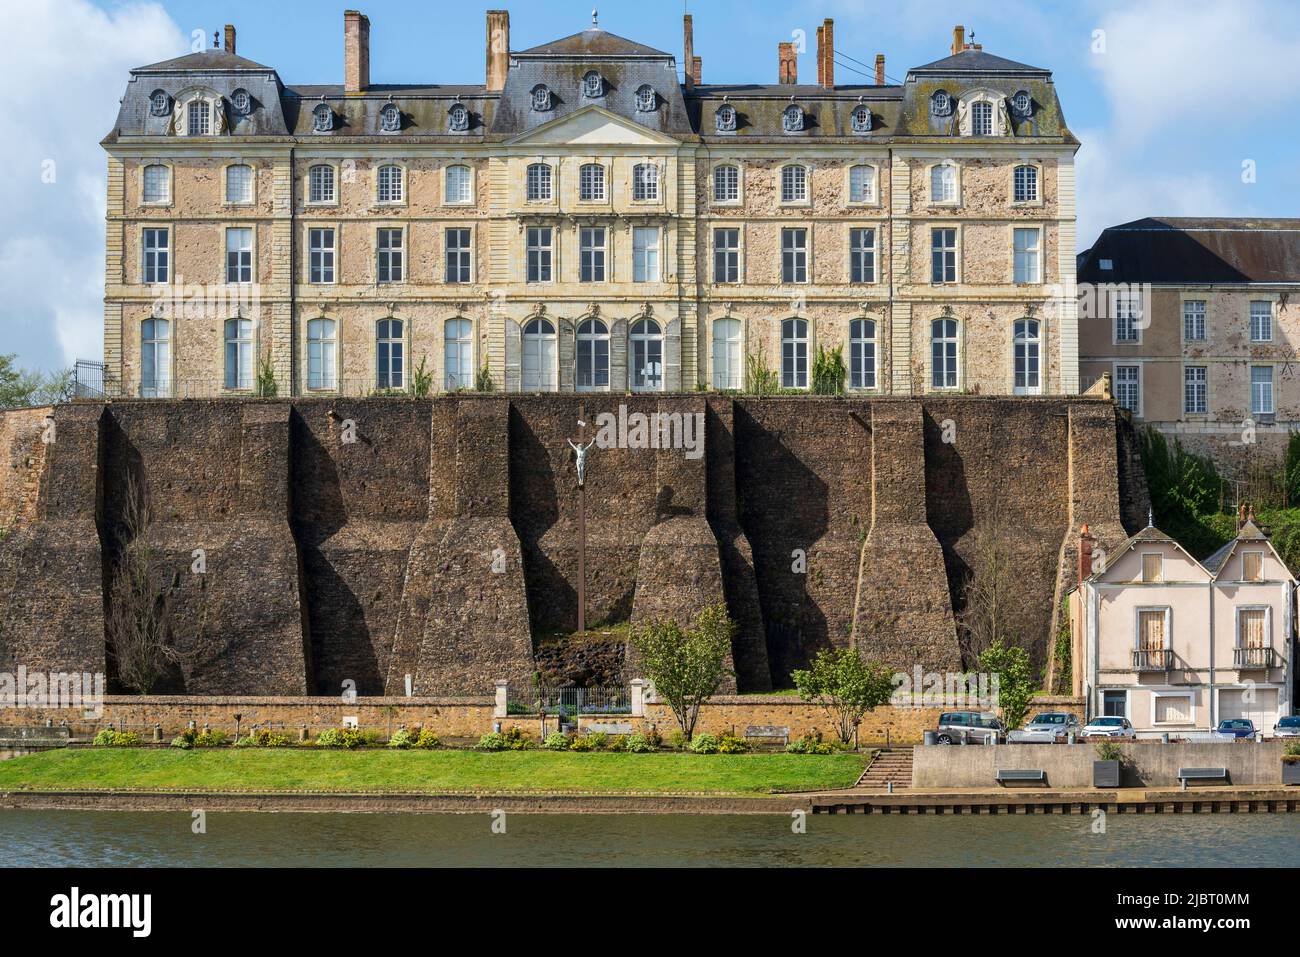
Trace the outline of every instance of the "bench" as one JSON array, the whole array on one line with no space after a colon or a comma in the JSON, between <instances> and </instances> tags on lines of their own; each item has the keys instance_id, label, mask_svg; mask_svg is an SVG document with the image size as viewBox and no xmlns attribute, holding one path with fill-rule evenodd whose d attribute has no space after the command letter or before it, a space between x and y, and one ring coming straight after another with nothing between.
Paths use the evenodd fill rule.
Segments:
<instances>
[{"instance_id":1,"label":"bench","mask_svg":"<svg viewBox=\"0 0 1300 957\"><path fill-rule=\"evenodd\" d=\"M759 738L764 739L779 739L783 747L789 744L790 729L786 726L750 726L745 729L744 736L747 740Z\"/></svg>"},{"instance_id":2,"label":"bench","mask_svg":"<svg viewBox=\"0 0 1300 957\"><path fill-rule=\"evenodd\" d=\"M1009 782L1037 782L1045 784L1047 780L1045 771L1041 769L997 769L995 776L996 782L1005 786Z\"/></svg>"},{"instance_id":3,"label":"bench","mask_svg":"<svg viewBox=\"0 0 1300 957\"><path fill-rule=\"evenodd\" d=\"M1189 768L1179 768L1177 778L1185 789L1188 781L1197 780L1219 780L1226 783L1228 779L1228 770L1223 767L1193 767Z\"/></svg>"}]
</instances>

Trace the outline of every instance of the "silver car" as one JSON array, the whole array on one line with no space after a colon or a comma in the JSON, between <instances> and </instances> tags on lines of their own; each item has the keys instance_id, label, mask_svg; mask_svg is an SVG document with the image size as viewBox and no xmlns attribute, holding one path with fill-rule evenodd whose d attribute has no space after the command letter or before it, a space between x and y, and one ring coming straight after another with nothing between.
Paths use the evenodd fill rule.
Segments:
<instances>
[{"instance_id":1,"label":"silver car","mask_svg":"<svg viewBox=\"0 0 1300 957\"><path fill-rule=\"evenodd\" d=\"M1069 735L1072 731L1078 736L1080 728L1079 718L1073 713L1067 712L1047 712L1036 715L1025 727L1009 732L1007 739L1008 743L1066 743Z\"/></svg>"},{"instance_id":2,"label":"silver car","mask_svg":"<svg viewBox=\"0 0 1300 957\"><path fill-rule=\"evenodd\" d=\"M1120 716L1099 716L1094 718L1081 730L1081 738L1102 738L1136 740L1136 730L1128 719Z\"/></svg>"},{"instance_id":3,"label":"silver car","mask_svg":"<svg viewBox=\"0 0 1300 957\"><path fill-rule=\"evenodd\" d=\"M1280 718L1275 725L1273 731L1273 736L1277 738L1293 739L1300 738L1300 715L1290 716Z\"/></svg>"}]
</instances>

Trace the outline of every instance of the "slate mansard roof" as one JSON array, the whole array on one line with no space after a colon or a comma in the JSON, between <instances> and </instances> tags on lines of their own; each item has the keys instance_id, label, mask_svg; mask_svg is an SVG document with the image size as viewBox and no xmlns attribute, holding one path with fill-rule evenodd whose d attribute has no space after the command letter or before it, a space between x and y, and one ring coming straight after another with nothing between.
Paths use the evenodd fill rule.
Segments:
<instances>
[{"instance_id":1,"label":"slate mansard roof","mask_svg":"<svg viewBox=\"0 0 1300 957\"><path fill-rule=\"evenodd\" d=\"M1204 218L1159 218L1147 218L1105 229L1079 264L1078 281L1092 283L1143 283L1187 285L1300 282L1300 219Z\"/></svg>"},{"instance_id":2,"label":"slate mansard roof","mask_svg":"<svg viewBox=\"0 0 1300 957\"><path fill-rule=\"evenodd\" d=\"M956 99L975 89L1011 96L1027 91L1033 106L1028 115L1010 114L1012 138L1032 138L1049 143L1077 145L1065 122L1049 71L970 49L909 71L903 84L877 85L854 83L827 88L812 84L703 84L692 88L681 85L676 56L594 27L561 39L511 53L504 89L490 92L485 85L373 84L361 93L345 94L341 84L284 84L274 69L220 49L206 50L132 70L116 123L104 143L168 134L170 115L154 116L149 106L152 93L160 89L173 100L196 87L216 92L228 103L236 89L248 90L254 107L244 116L227 109L230 135L240 137L416 139L420 141L506 141L593 105L677 140L788 143L793 140L875 142L912 138L956 137L957 109L940 115L931 109L931 97L940 89ZM313 109L323 101L333 111L333 129L319 134L313 130ZM401 110L401 130L384 132L379 114L390 101ZM452 132L448 115L457 102L470 112L469 130ZM787 132L782 116L793 103L803 110L803 129ZM735 130L719 131L716 117L724 103L736 111ZM600 74L603 88L599 97L586 96L582 80L591 70ZM535 110L531 94L541 85L551 92L550 110ZM869 131L854 130L853 115L863 105L872 112ZM654 109L641 110L637 92L647 85L655 92Z\"/></svg>"}]
</instances>

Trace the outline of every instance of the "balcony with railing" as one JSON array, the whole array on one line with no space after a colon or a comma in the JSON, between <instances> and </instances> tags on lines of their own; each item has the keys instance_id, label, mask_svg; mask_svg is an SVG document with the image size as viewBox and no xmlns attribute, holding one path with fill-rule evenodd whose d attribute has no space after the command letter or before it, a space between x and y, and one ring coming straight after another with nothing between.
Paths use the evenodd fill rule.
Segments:
<instances>
[{"instance_id":1,"label":"balcony with railing","mask_svg":"<svg viewBox=\"0 0 1300 957\"><path fill-rule=\"evenodd\" d=\"M1168 649L1137 649L1132 652L1132 670L1140 672L1163 672L1171 670L1173 661L1172 651Z\"/></svg>"},{"instance_id":2,"label":"balcony with railing","mask_svg":"<svg viewBox=\"0 0 1300 957\"><path fill-rule=\"evenodd\" d=\"M1242 646L1234 648L1234 667L1240 670L1262 670L1271 668L1276 666L1276 656L1273 647Z\"/></svg>"}]
</instances>

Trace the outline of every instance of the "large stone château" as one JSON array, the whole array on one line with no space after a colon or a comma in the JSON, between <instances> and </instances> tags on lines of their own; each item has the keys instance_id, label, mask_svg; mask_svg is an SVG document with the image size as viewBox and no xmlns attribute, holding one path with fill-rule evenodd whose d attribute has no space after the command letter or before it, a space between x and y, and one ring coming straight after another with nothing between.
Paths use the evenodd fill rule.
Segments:
<instances>
[{"instance_id":1,"label":"large stone ch\u00e2teau","mask_svg":"<svg viewBox=\"0 0 1300 957\"><path fill-rule=\"evenodd\" d=\"M776 83L706 84L687 16L682 59L596 27L538 46L512 50L508 12L488 13L485 84L371 84L368 19L348 11L343 84L286 84L274 69L237 55L234 27L227 27L223 46L132 70L118 118L103 142L109 161L104 346L109 394L142 397L208 397L274 390L281 396L472 389L485 372L498 392L742 389L752 362L776 372L783 388L808 389L818 346L843 346L850 390L867 396L949 392L1067 394L1078 392L1075 275L1075 150L1049 71L992 55L955 30L949 54L890 83L880 55L871 79L839 84L833 21L817 29L817 77L800 78L794 44L779 44Z\"/></svg>"}]
</instances>

